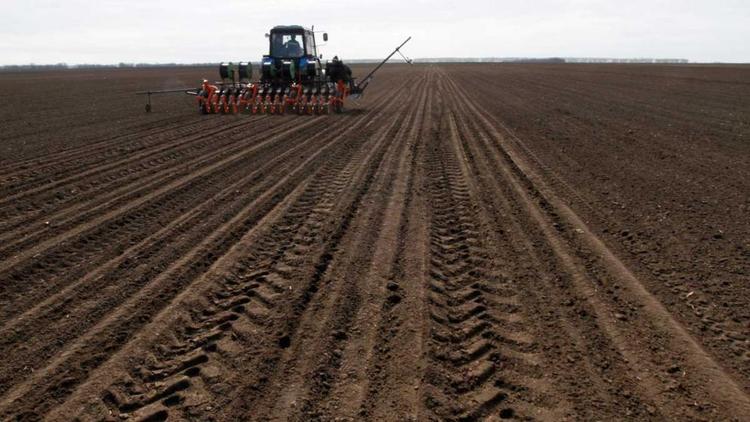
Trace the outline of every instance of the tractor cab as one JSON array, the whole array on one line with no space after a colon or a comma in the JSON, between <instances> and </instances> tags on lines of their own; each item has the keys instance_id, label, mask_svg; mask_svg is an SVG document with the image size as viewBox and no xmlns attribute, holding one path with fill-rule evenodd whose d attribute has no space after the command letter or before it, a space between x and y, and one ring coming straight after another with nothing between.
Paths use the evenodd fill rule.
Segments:
<instances>
[{"instance_id":1,"label":"tractor cab","mask_svg":"<svg viewBox=\"0 0 750 422\"><path fill-rule=\"evenodd\" d=\"M320 76L321 68L314 32L301 26L275 26L267 35L269 42L269 54L263 57L261 67L263 81L273 85L286 85L292 82L304 83L312 80ZM324 38L328 38L325 33Z\"/></svg>"}]
</instances>

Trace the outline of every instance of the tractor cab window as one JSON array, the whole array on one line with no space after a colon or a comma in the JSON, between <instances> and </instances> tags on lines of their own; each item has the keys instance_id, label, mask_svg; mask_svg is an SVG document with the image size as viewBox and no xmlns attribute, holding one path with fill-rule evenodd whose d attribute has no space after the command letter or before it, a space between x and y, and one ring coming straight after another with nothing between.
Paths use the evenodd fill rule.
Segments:
<instances>
[{"instance_id":1,"label":"tractor cab window","mask_svg":"<svg viewBox=\"0 0 750 422\"><path fill-rule=\"evenodd\" d=\"M271 56L276 57L283 57L296 58L304 56L304 39L303 35L274 33L271 37Z\"/></svg>"},{"instance_id":2,"label":"tractor cab window","mask_svg":"<svg viewBox=\"0 0 750 422\"><path fill-rule=\"evenodd\" d=\"M309 54L317 57L317 53L315 44L314 39L312 33L307 33L305 37L306 37L306 42L308 53Z\"/></svg>"}]
</instances>

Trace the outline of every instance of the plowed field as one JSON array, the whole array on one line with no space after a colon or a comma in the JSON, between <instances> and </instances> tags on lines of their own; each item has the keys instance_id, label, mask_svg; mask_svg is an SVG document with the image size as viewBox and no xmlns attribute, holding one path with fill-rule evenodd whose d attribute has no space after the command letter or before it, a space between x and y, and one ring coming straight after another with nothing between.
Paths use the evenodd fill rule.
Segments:
<instances>
[{"instance_id":1,"label":"plowed field","mask_svg":"<svg viewBox=\"0 0 750 422\"><path fill-rule=\"evenodd\" d=\"M365 97L340 116L199 115L191 97L157 97L149 115L134 90L191 86L215 69L106 70L0 74L0 88L9 95L0 108L0 420L374 420L748 420L750 413L750 67L571 65L386 66Z\"/></svg>"}]
</instances>

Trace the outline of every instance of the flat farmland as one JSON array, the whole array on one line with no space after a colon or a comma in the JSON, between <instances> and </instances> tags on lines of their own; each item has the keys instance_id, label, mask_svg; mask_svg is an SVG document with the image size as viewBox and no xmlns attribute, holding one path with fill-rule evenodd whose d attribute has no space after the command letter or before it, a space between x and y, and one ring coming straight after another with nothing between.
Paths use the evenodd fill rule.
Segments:
<instances>
[{"instance_id":1,"label":"flat farmland","mask_svg":"<svg viewBox=\"0 0 750 422\"><path fill-rule=\"evenodd\" d=\"M346 113L323 116L200 115L193 97L178 95L154 97L154 112L147 114L135 90L189 87L216 75L217 69L183 68L0 73L0 89L9 94L0 105L0 420L217 420L339 420L746 420L750 414L750 66L446 64L385 67L359 102L348 101Z\"/></svg>"}]
</instances>

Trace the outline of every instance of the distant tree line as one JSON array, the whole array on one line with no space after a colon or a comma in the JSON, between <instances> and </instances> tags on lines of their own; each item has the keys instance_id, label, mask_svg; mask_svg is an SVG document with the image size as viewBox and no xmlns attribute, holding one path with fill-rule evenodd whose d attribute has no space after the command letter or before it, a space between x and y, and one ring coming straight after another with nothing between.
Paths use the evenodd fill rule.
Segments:
<instances>
[{"instance_id":1,"label":"distant tree line","mask_svg":"<svg viewBox=\"0 0 750 422\"><path fill-rule=\"evenodd\" d=\"M0 71L6 71L10 72L15 71L22 71L45 70L61 70L70 68L66 63L58 63L56 64L51 64L39 65L35 64L17 65L6 65L0 66Z\"/></svg>"},{"instance_id":2,"label":"distant tree line","mask_svg":"<svg viewBox=\"0 0 750 422\"><path fill-rule=\"evenodd\" d=\"M455 58L451 57L445 58L422 58L414 59L414 63L565 63L565 59L552 57L550 58L516 58L512 57L508 58L503 58L489 57L483 58L459 57Z\"/></svg>"},{"instance_id":3,"label":"distant tree line","mask_svg":"<svg viewBox=\"0 0 750 422\"><path fill-rule=\"evenodd\" d=\"M653 58L567 58L564 60L568 63L624 63L647 64L686 64L690 62L686 59Z\"/></svg>"},{"instance_id":4,"label":"distant tree line","mask_svg":"<svg viewBox=\"0 0 750 422\"><path fill-rule=\"evenodd\" d=\"M448 57L446 58L425 58L415 59L414 63L552 63L628 63L651 64L686 64L690 62L686 59L640 58L560 58L556 57L546 58L538 58L506 57L470 58ZM78 69L109 69L187 67L215 67L219 63L128 63L122 62L117 64L69 64L65 63L49 64L0 65L0 72L36 71ZM381 59L356 59L347 61L351 63L378 63Z\"/></svg>"},{"instance_id":5,"label":"distant tree line","mask_svg":"<svg viewBox=\"0 0 750 422\"><path fill-rule=\"evenodd\" d=\"M686 59L665 59L643 58L562 58L558 57L544 58L503 57L489 57L485 58L429 58L415 59L414 61L418 63L633 63L656 64L686 64L690 62Z\"/></svg>"},{"instance_id":6,"label":"distant tree line","mask_svg":"<svg viewBox=\"0 0 750 422\"><path fill-rule=\"evenodd\" d=\"M69 64L65 63L49 64L35 64L13 65L4 65L0 66L0 72L34 71L57 70L82 69L116 69L121 68L125 69L130 68L157 68L180 67L202 67L215 66L219 63L191 63L187 64L181 63L126 63L122 62L117 64Z\"/></svg>"}]
</instances>

